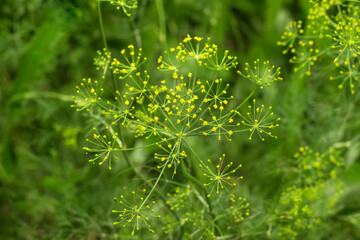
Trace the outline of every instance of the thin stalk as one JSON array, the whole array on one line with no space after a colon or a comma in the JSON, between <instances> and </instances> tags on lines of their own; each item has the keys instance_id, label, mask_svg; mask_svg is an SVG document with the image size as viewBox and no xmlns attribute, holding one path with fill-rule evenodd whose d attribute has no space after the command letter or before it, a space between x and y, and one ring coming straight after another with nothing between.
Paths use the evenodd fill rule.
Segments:
<instances>
[{"instance_id":1,"label":"thin stalk","mask_svg":"<svg viewBox=\"0 0 360 240\"><path fill-rule=\"evenodd\" d=\"M159 24L159 40L162 46L166 45L166 21L165 12L163 6L163 1L161 0L156 0L156 6L158 14Z\"/></svg>"},{"instance_id":2,"label":"thin stalk","mask_svg":"<svg viewBox=\"0 0 360 240\"><path fill-rule=\"evenodd\" d=\"M102 38L103 44L105 49L108 50L108 46L105 34L105 30L104 30L102 14L101 9L101 1L98 1L98 12L99 24ZM116 82L112 71L110 71L111 76L114 88L116 89L114 90L118 90L117 82ZM105 70L106 70L109 68L107 66ZM104 76L106 73L106 71L104 71Z\"/></svg>"},{"instance_id":3,"label":"thin stalk","mask_svg":"<svg viewBox=\"0 0 360 240\"><path fill-rule=\"evenodd\" d=\"M165 169L166 169L166 165L164 165L161 172L160 173L156 181L152 187L152 188L149 193L144 200L138 209L139 211L147 201L149 197L150 197L152 193L155 189L163 174Z\"/></svg>"},{"instance_id":4,"label":"thin stalk","mask_svg":"<svg viewBox=\"0 0 360 240\"><path fill-rule=\"evenodd\" d=\"M69 95L62 94L54 92L27 92L19 94L18 94L14 96L9 99L9 103L12 103L21 100L26 99L45 98L50 98L57 99L64 102L69 102L74 101L72 97Z\"/></svg>"},{"instance_id":5,"label":"thin stalk","mask_svg":"<svg viewBox=\"0 0 360 240\"><path fill-rule=\"evenodd\" d=\"M103 25L102 17L101 8L101 4L99 0L98 2L98 13L99 21L100 29L102 37L103 43L105 48L108 49L107 41L106 40L105 33Z\"/></svg>"},{"instance_id":6,"label":"thin stalk","mask_svg":"<svg viewBox=\"0 0 360 240\"><path fill-rule=\"evenodd\" d=\"M243 106L254 94L257 90L259 88L257 88L253 90L248 96L240 105L235 108L235 110L237 110Z\"/></svg>"},{"instance_id":7,"label":"thin stalk","mask_svg":"<svg viewBox=\"0 0 360 240\"><path fill-rule=\"evenodd\" d=\"M192 182L197 185L202 189L204 189L204 185L197 179L188 173L187 169L186 168L185 164L180 164L181 166L182 171L185 177Z\"/></svg>"},{"instance_id":8,"label":"thin stalk","mask_svg":"<svg viewBox=\"0 0 360 240\"><path fill-rule=\"evenodd\" d=\"M138 48L142 48L142 40L139 29L136 26L135 22L133 18L130 18L130 25L134 33L137 45Z\"/></svg>"},{"instance_id":9,"label":"thin stalk","mask_svg":"<svg viewBox=\"0 0 360 240\"><path fill-rule=\"evenodd\" d=\"M187 178L192 182L199 186L201 186L201 190L202 188L205 194L205 198L208 205L209 211L210 216L214 219L214 224L216 225L215 217L211 204L209 200L208 193L206 189L202 183L201 185L201 182L189 174L185 166L182 166L182 169L185 176ZM203 161L200 159L193 149L184 138L183 140L184 142L193 154L198 160L200 163L204 165ZM182 165L184 165L183 163Z\"/></svg>"}]
</instances>

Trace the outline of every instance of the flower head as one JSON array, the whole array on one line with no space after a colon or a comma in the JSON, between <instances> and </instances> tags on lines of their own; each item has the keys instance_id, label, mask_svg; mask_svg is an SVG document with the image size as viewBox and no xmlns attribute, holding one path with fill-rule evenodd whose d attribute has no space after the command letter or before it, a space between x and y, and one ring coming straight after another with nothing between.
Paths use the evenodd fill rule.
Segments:
<instances>
[{"instance_id":1,"label":"flower head","mask_svg":"<svg viewBox=\"0 0 360 240\"><path fill-rule=\"evenodd\" d=\"M120 220L114 223L114 225L120 225L123 227L127 227L128 225L132 225L132 235L134 235L136 230L138 232L143 224L150 232L154 232L149 223L150 218L160 218L160 215L155 215L153 207L156 201L152 201L150 204L146 204L146 199L143 197L137 197L135 191L131 191L131 196L127 200L122 194L119 199L115 198L113 199L123 207L119 210L112 210L113 213L119 213ZM146 194L146 189L143 188L142 195Z\"/></svg>"},{"instance_id":2,"label":"flower head","mask_svg":"<svg viewBox=\"0 0 360 240\"><path fill-rule=\"evenodd\" d=\"M301 21L293 21L295 22L290 22L288 26L286 26L285 30L282 36L281 35L281 40L277 42L277 45L287 47L285 48L287 49L283 50L283 54L286 54L290 49L295 52L294 45L297 39L300 35L304 34L303 26L303 22Z\"/></svg>"},{"instance_id":3,"label":"flower head","mask_svg":"<svg viewBox=\"0 0 360 240\"><path fill-rule=\"evenodd\" d=\"M219 159L218 163L215 167L210 159L208 159L207 164L203 163L198 166L204 171L204 176L208 178L210 182L209 182L203 185L206 186L211 186L211 190L207 196L210 197L214 190L215 190L217 194L219 194L221 189L226 189L226 186L236 186L236 183L232 182L231 183L231 179L230 175L234 174L242 165L240 164L238 165L234 168L232 168L233 162L231 162L225 165L224 162L225 158L225 154L223 154ZM242 180L242 177L237 178Z\"/></svg>"},{"instance_id":4,"label":"flower head","mask_svg":"<svg viewBox=\"0 0 360 240\"><path fill-rule=\"evenodd\" d=\"M245 67L244 72L238 71L237 73L255 83L262 88L264 87L262 86L270 86L271 83L282 80L282 77L278 76L280 75L280 68L275 69L274 65L270 67L270 65L269 61L266 61L261 64L259 59L257 59L254 63L254 67L251 67L249 63L245 63Z\"/></svg>"},{"instance_id":5,"label":"flower head","mask_svg":"<svg viewBox=\"0 0 360 240\"><path fill-rule=\"evenodd\" d=\"M103 88L102 87L104 79L104 77L103 77L100 82L96 80L94 81L90 78L86 79L84 78L80 84L80 86L76 86L78 96L77 97L73 96L74 102L74 104L70 106L73 107L77 108L77 111L81 111L85 109L89 112L93 106L97 105L100 100L101 102L101 96L103 92Z\"/></svg>"},{"instance_id":6,"label":"flower head","mask_svg":"<svg viewBox=\"0 0 360 240\"><path fill-rule=\"evenodd\" d=\"M117 133L111 134L109 129L110 128L106 127L106 134L102 135L100 134L96 128L93 128L94 132L95 132L93 135L93 139L87 139L85 140L95 146L92 148L86 147L82 148L88 153L86 154L90 153L94 154L94 158L90 159L89 162L96 163L94 162L99 160L98 164L101 165L106 161L110 162L109 163L109 170L111 170L111 162L112 160L116 160L118 159L115 153L117 151L121 148L121 147L117 141L118 137Z\"/></svg>"},{"instance_id":7,"label":"flower head","mask_svg":"<svg viewBox=\"0 0 360 240\"><path fill-rule=\"evenodd\" d=\"M123 11L128 17L132 16L130 15L132 14L127 11L133 9L137 8L138 3L137 0L100 0L102 1L106 1L111 3L109 4L116 6L116 9L119 10L123 10Z\"/></svg>"},{"instance_id":8,"label":"flower head","mask_svg":"<svg viewBox=\"0 0 360 240\"><path fill-rule=\"evenodd\" d=\"M327 152L323 153L317 152L310 148L306 146L307 147L300 147L298 152L294 154L295 160L296 158L298 168L301 172L303 180L306 185L310 185L316 181L321 181L325 180L329 178L336 178L337 169L344 166L344 159L340 155L340 151L331 147Z\"/></svg>"},{"instance_id":9,"label":"flower head","mask_svg":"<svg viewBox=\"0 0 360 240\"><path fill-rule=\"evenodd\" d=\"M119 79L123 79L126 78L140 67L147 59L142 57L142 50L140 47L136 54L134 45L129 45L127 49L125 49L121 50L122 59L118 60L117 58L113 58L111 63L111 67L109 67L113 70L113 74L118 75L119 75Z\"/></svg>"},{"instance_id":10,"label":"flower head","mask_svg":"<svg viewBox=\"0 0 360 240\"><path fill-rule=\"evenodd\" d=\"M234 223L238 223L243 221L245 218L246 217L250 215L249 208L250 204L247 200L246 198L241 197L237 197L233 194L232 194L230 199L231 203L231 205L229 209L227 209L227 210L229 214L233 219Z\"/></svg>"},{"instance_id":11,"label":"flower head","mask_svg":"<svg viewBox=\"0 0 360 240\"><path fill-rule=\"evenodd\" d=\"M273 112L271 112L272 107L270 106L267 110L266 112L264 109L264 105L261 105L261 107L256 107L256 101L254 98L253 102L253 106L249 105L248 107L249 111L247 112L245 116L238 112L239 116L243 119L242 124L247 127L247 128L250 132L249 140L251 140L254 133L256 132L262 141L266 140L262 137L262 134L265 134L271 137L277 138L277 136L274 136L270 130L274 128L279 126L278 121L280 121L280 117L275 120L270 120L273 116Z\"/></svg>"},{"instance_id":12,"label":"flower head","mask_svg":"<svg viewBox=\"0 0 360 240\"><path fill-rule=\"evenodd\" d=\"M109 52L105 47L102 51L98 50L97 53L98 56L95 58L94 59L94 65L96 66L96 70L103 70L104 72L105 73L110 64L111 60L111 52Z\"/></svg>"}]
</instances>

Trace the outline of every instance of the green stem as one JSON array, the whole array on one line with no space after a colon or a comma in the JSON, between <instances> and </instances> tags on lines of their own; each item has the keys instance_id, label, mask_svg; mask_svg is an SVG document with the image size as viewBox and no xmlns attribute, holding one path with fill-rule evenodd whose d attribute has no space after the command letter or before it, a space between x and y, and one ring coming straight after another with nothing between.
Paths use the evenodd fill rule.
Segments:
<instances>
[{"instance_id":1,"label":"green stem","mask_svg":"<svg viewBox=\"0 0 360 240\"><path fill-rule=\"evenodd\" d=\"M165 12L163 6L163 1L161 0L156 0L156 6L158 14L159 24L159 40L161 44L161 45L165 46L166 44L166 21Z\"/></svg>"},{"instance_id":2,"label":"green stem","mask_svg":"<svg viewBox=\"0 0 360 240\"><path fill-rule=\"evenodd\" d=\"M147 196L139 208L139 210L141 209L151 195L153 191L154 191L162 176L166 168L167 164L170 160L170 157L169 157L166 162L163 166L161 171L156 181L153 185L152 188ZM171 156L176 148L176 146L174 145L169 155L170 156Z\"/></svg>"},{"instance_id":3,"label":"green stem","mask_svg":"<svg viewBox=\"0 0 360 240\"><path fill-rule=\"evenodd\" d=\"M187 169L186 168L185 164L181 164L181 168L184 175L187 179L193 183L198 186L204 191L205 195L206 203L207 203L210 215L215 219L215 215L213 213L211 204L209 200L208 193L206 189L202 183L194 177L188 173Z\"/></svg>"},{"instance_id":4,"label":"green stem","mask_svg":"<svg viewBox=\"0 0 360 240\"><path fill-rule=\"evenodd\" d=\"M57 99L61 101L68 102L74 101L71 96L54 92L25 92L27 93L22 93L15 95L9 99L9 103L11 103L24 99L47 98L50 98Z\"/></svg>"},{"instance_id":5,"label":"green stem","mask_svg":"<svg viewBox=\"0 0 360 240\"><path fill-rule=\"evenodd\" d=\"M180 163L182 171L185 177L192 182L197 185L201 188L204 189L204 185L197 179L188 173L188 172L186 168L185 164L182 163L181 165Z\"/></svg>"},{"instance_id":6,"label":"green stem","mask_svg":"<svg viewBox=\"0 0 360 240\"><path fill-rule=\"evenodd\" d=\"M209 199L207 190L206 189L202 183L197 179L189 174L183 163L181 167L186 178L197 185L204 191L205 195L206 203L207 201L210 216L214 219L214 224L216 223L215 218L215 216L213 212L212 206ZM184 142L193 154L198 160L203 166L204 164L202 160L201 160L192 148L184 138L183 140Z\"/></svg>"},{"instance_id":7,"label":"green stem","mask_svg":"<svg viewBox=\"0 0 360 240\"><path fill-rule=\"evenodd\" d=\"M166 169L166 165L164 165L161 172L160 173L156 181L152 187L152 188L149 193L146 197L143 202L138 209L140 210L147 201L149 197L150 197L152 193L155 189L161 178L163 174L165 169Z\"/></svg>"},{"instance_id":8,"label":"green stem","mask_svg":"<svg viewBox=\"0 0 360 240\"><path fill-rule=\"evenodd\" d=\"M100 29L103 43L105 49L108 51L108 46L105 34L103 23L103 21L101 9L101 5L100 2L102 1L98 1L98 13ZM116 89L114 90L118 90L117 81L116 83L115 78L112 71L110 71L111 76L114 88ZM107 72L105 71L103 75L107 74L105 73ZM106 67L106 71L108 69L108 67Z\"/></svg>"},{"instance_id":9,"label":"green stem","mask_svg":"<svg viewBox=\"0 0 360 240\"><path fill-rule=\"evenodd\" d=\"M142 48L142 40L139 29L136 26L135 22L133 18L130 18L130 26L132 29L134 33L137 45L138 48Z\"/></svg>"},{"instance_id":10,"label":"green stem","mask_svg":"<svg viewBox=\"0 0 360 240\"><path fill-rule=\"evenodd\" d=\"M259 88L257 88L253 90L248 96L240 105L235 108L235 110L237 110L243 106L254 94L257 90Z\"/></svg>"},{"instance_id":11,"label":"green stem","mask_svg":"<svg viewBox=\"0 0 360 240\"><path fill-rule=\"evenodd\" d=\"M100 1L98 1L98 11L99 23L102 37L103 43L105 48L108 49L107 40L106 42L105 32L104 30L102 18L101 7Z\"/></svg>"}]
</instances>

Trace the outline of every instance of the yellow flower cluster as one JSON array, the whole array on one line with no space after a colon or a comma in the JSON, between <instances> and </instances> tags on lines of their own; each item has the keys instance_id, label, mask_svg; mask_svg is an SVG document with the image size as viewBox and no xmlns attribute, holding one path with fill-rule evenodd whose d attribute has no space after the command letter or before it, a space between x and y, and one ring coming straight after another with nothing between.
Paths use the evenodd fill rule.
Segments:
<instances>
[{"instance_id":1,"label":"yellow flower cluster","mask_svg":"<svg viewBox=\"0 0 360 240\"><path fill-rule=\"evenodd\" d=\"M127 11L137 8L138 4L137 0L98 0L101 1L108 2L112 5L116 6L117 11L118 10L122 10L129 18L131 15L132 14Z\"/></svg>"},{"instance_id":2,"label":"yellow flower cluster","mask_svg":"<svg viewBox=\"0 0 360 240\"><path fill-rule=\"evenodd\" d=\"M252 68L249 63L245 63L245 69L243 74L240 70L236 72L242 76L257 84L261 89L265 86L269 86L274 82L284 80L280 76L280 68L275 69L274 65L270 67L270 63L269 61L265 61L261 66L260 64L260 60L258 59L254 61L254 65Z\"/></svg>"},{"instance_id":3,"label":"yellow flower cluster","mask_svg":"<svg viewBox=\"0 0 360 240\"><path fill-rule=\"evenodd\" d=\"M278 45L285 47L283 54L290 52L294 55L290 59L290 63L295 64L294 70L297 71L301 70L304 75L310 76L312 67L321 59L320 63L325 65L334 64L333 69L338 69L331 74L330 79L338 81L338 88L343 89L344 85L348 83L351 94L355 93L356 84L359 80L360 74L359 66L360 56L360 22L359 11L360 1L323 0L314 2L309 11L306 25L301 21L295 22L291 22L284 32Z\"/></svg>"},{"instance_id":4,"label":"yellow flower cluster","mask_svg":"<svg viewBox=\"0 0 360 240\"><path fill-rule=\"evenodd\" d=\"M97 129L93 127L93 129L95 133L93 135L93 139L86 139L87 142L91 143L94 147L95 148L84 147L83 149L85 150L87 154L94 154L94 158L90 159L89 162L91 162L95 164L95 161L100 160L97 164L101 165L106 161L108 160L109 164L109 170L111 170L111 163L113 159L117 160L116 152L122 147L121 146L117 140L118 138L118 134L114 132L114 135L111 134L109 129L110 128L106 127L106 134L104 135L100 135Z\"/></svg>"},{"instance_id":5,"label":"yellow flower cluster","mask_svg":"<svg viewBox=\"0 0 360 240\"><path fill-rule=\"evenodd\" d=\"M122 58L123 56L123 61L116 59L118 58L113 58L111 62L111 67L109 67L113 70L113 74L118 75L120 75L118 79L123 79L127 77L132 73L137 70L137 68L141 66L146 60L146 58L142 58L142 51L141 47L136 55L133 45L129 45L127 50L125 49L121 50Z\"/></svg>"},{"instance_id":6,"label":"yellow flower cluster","mask_svg":"<svg viewBox=\"0 0 360 240\"><path fill-rule=\"evenodd\" d=\"M85 109L88 111L90 111L92 107L96 105L102 100L101 96L103 92L102 84L103 86L103 81L105 77L103 76L100 82L96 80L94 81L90 78L86 79L84 78L80 84L80 86L76 86L78 97L73 96L72 98L74 99L74 104L70 106L78 109L77 110L77 111L81 111Z\"/></svg>"},{"instance_id":7,"label":"yellow flower cluster","mask_svg":"<svg viewBox=\"0 0 360 240\"><path fill-rule=\"evenodd\" d=\"M158 59L159 67L160 70L169 70L174 71L173 78L178 78L177 74L179 67L185 63L188 60L194 59L197 63L200 66L204 65L206 67L218 71L226 71L237 66L237 57L230 55L228 50L225 50L221 58L218 52L218 47L216 44L212 43L209 37L206 42L202 42L203 38L197 37L192 38L192 37L188 35L176 48L170 48L170 52L165 50L165 57L160 56Z\"/></svg>"},{"instance_id":8,"label":"yellow flower cluster","mask_svg":"<svg viewBox=\"0 0 360 240\"><path fill-rule=\"evenodd\" d=\"M328 192L330 188L329 181L335 181L337 171L344 166L343 160L340 156L340 150L332 148L323 153L317 152L308 147L300 147L298 152L294 154L295 164L297 171L296 184L286 187L280 196L279 204L275 210L274 220L277 221L278 235L280 239L289 239L294 240L298 238L302 231L306 231L317 227L321 221L325 211L332 211L335 203L336 203L341 193L341 182L337 182L335 192L330 199ZM324 208L319 208L319 202L323 202Z\"/></svg>"},{"instance_id":9,"label":"yellow flower cluster","mask_svg":"<svg viewBox=\"0 0 360 240\"><path fill-rule=\"evenodd\" d=\"M145 226L150 232L154 232L149 223L148 224L149 219L154 217L156 218L160 218L160 215L155 215L153 207L156 201L152 201L150 204L146 204L144 197L136 196L136 192L132 191L131 195L128 200L121 194L120 199L114 198L114 200L120 204L123 208L120 210L113 210L112 213L119 213L120 221L114 223L114 225L121 225L123 228L130 224L133 226L132 235L134 235L136 231L140 230L141 225L145 225ZM146 189L139 193L142 195L146 195Z\"/></svg>"},{"instance_id":10,"label":"yellow flower cluster","mask_svg":"<svg viewBox=\"0 0 360 240\"><path fill-rule=\"evenodd\" d=\"M114 58L110 60L108 51L100 55L100 60L95 61L96 65L102 69L109 68L114 76L119 76L120 82L120 87L115 93L114 100L101 101L102 86L105 76L101 82L93 82L89 79L83 82L78 88L78 92L82 98L76 99L75 104L81 110L85 109L89 110L94 106L98 106L103 114L111 121L112 125L119 123L133 132L135 136L143 136L156 142L160 150L154 157L160 160L158 168L169 167L174 167L174 174L182 158L187 157L185 143L187 138L193 136L217 136L218 140L226 139L230 141L235 133L250 131L250 140L256 131L260 139L264 141L262 134L275 137L269 130L278 126L279 119L273 119L273 114L269 108L266 112L263 107L255 107L255 99L246 114L241 113L241 104L229 103L235 99L229 93L229 86L222 78L216 77L211 80L204 81L195 74L189 71L189 66L181 67L187 62L193 62L195 66L194 73L198 72L196 69L201 67L211 69L216 73L228 70L237 66L236 57L229 56L229 51L224 51L224 59L218 63L217 59L219 48L208 39L206 43L202 44L203 39L199 37L192 38L188 35L176 48L171 48L163 56L158 57L159 71L171 72L159 84L155 84L146 70L139 70L146 60L141 55L141 48L137 52L132 44L126 49L121 50L122 59ZM244 77L256 82L261 87L281 79L279 69L273 72L274 66L270 67L268 61L261 65L257 59L252 71L247 63ZM235 108L229 107L239 105Z\"/></svg>"},{"instance_id":11,"label":"yellow flower cluster","mask_svg":"<svg viewBox=\"0 0 360 240\"><path fill-rule=\"evenodd\" d=\"M236 186L236 183L232 181L230 175L234 174L242 165L240 164L236 167L232 169L233 162L228 163L224 167L225 155L224 153L219 159L218 165L214 166L211 160L210 159L205 163L199 164L199 167L204 170L204 176L208 178L210 182L204 184L204 186L212 186L210 191L206 197L210 197L214 191L215 190L217 194L219 194L221 189L226 189L226 185L232 186ZM242 179L242 177L239 178Z\"/></svg>"},{"instance_id":12,"label":"yellow flower cluster","mask_svg":"<svg viewBox=\"0 0 360 240\"><path fill-rule=\"evenodd\" d=\"M153 75L144 69L146 58L142 56L142 49L136 49L132 44L120 51L121 58L113 57L105 48L94 61L96 68L102 72L102 78L100 82L85 78L79 86L74 106L80 111L86 109L92 117L99 121L103 128L94 129L93 139L87 140L92 146L83 149L93 157L88 161L102 164L107 160L111 170L111 161L118 158L118 154L135 149L127 147L118 136L117 129L124 130L136 137L143 137L145 145L141 148L157 147L154 156L159 174L149 193L136 204L131 204L122 197L118 202L124 206L124 210L118 210L120 221L115 223L125 226L131 223L134 232L144 225L151 231L148 221L152 204L146 203L167 169L172 169L174 176L180 167L185 177L202 188L208 198L215 192L220 195L222 190L226 190L227 196L232 195L226 186L235 186L238 179L230 177L241 167L241 163L225 162L225 155L219 158L218 164L214 165L211 160L205 161L198 156L190 144L189 137L214 137L218 140L231 140L236 133L250 132L250 141L255 131L263 142L265 135L276 138L270 130L279 126L271 111L263 106L257 108L256 101L243 113L242 107L257 90L281 79L280 70L266 62L261 65L257 59L253 68L246 64L245 73L239 75L259 85L242 101L237 101L231 94L231 86L223 78L224 74L238 65L235 56L230 55L228 49L219 54L220 48L209 39L205 40L200 37L187 37L175 47L168 50L158 58L158 73ZM241 221L245 215L245 200L232 197L233 209L227 213L236 222ZM207 226L208 222L200 212L189 213L188 221L203 226L200 236L214 236ZM195 161L194 166L199 166L204 173L203 179L206 183L200 181L187 172L187 166L193 164L191 160ZM103 86L108 78L112 79L109 84L116 88L112 93L104 93Z\"/></svg>"}]
</instances>

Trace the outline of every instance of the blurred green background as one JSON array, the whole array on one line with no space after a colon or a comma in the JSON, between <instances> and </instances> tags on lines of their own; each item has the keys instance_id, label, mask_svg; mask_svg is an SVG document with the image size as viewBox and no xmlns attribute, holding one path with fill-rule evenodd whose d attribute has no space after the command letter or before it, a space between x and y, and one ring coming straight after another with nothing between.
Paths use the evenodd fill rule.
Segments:
<instances>
[{"instance_id":1,"label":"blurred green background","mask_svg":"<svg viewBox=\"0 0 360 240\"><path fill-rule=\"evenodd\" d=\"M97 76L92 64L97 50L103 48L98 19L97 1L69 0L65 1L47 0L3 0L0 6L0 161L0 239L122 239L120 230L113 226L112 199L133 177L122 160L117 161L113 170L89 164L82 148L92 126L83 115L70 108L75 87L83 77ZM245 136L235 137L232 143L220 143L214 140L200 143L200 156L206 156L226 152L230 158L239 159L243 165L241 172L245 180L240 189L258 212L277 204L277 195L281 190L281 184L286 181L288 172L285 167L300 146L307 144L322 151L335 143L344 144L349 140L358 142L358 136L338 127L346 113L351 112L346 104L340 106L335 100L339 93L332 95L321 85L307 83L291 72L288 62L289 56L281 54L282 48L275 45L289 21L306 18L309 2L304 0L140 0L138 7L129 18L109 4L101 3L106 36L110 51L118 52L130 43L143 48L145 57L156 59L167 46L174 46L188 34L212 38L223 49L228 49L237 57L242 68L244 62L257 59L270 60L272 64L281 67L284 80L257 97L271 104L282 119L278 140L269 140L260 145L258 141L249 142ZM329 217L329 227L312 239L360 239L359 143L351 146L345 155L348 168L343 174L347 183L342 201L334 215ZM250 85L234 75L229 78L233 85L232 93L236 97L247 91ZM359 115L351 115L352 123L359 131ZM265 235L249 236L248 239L267 239ZM155 67L154 61L149 61L149 67ZM220 144L216 153L212 150ZM261 229L265 234L267 229Z\"/></svg>"}]
</instances>

